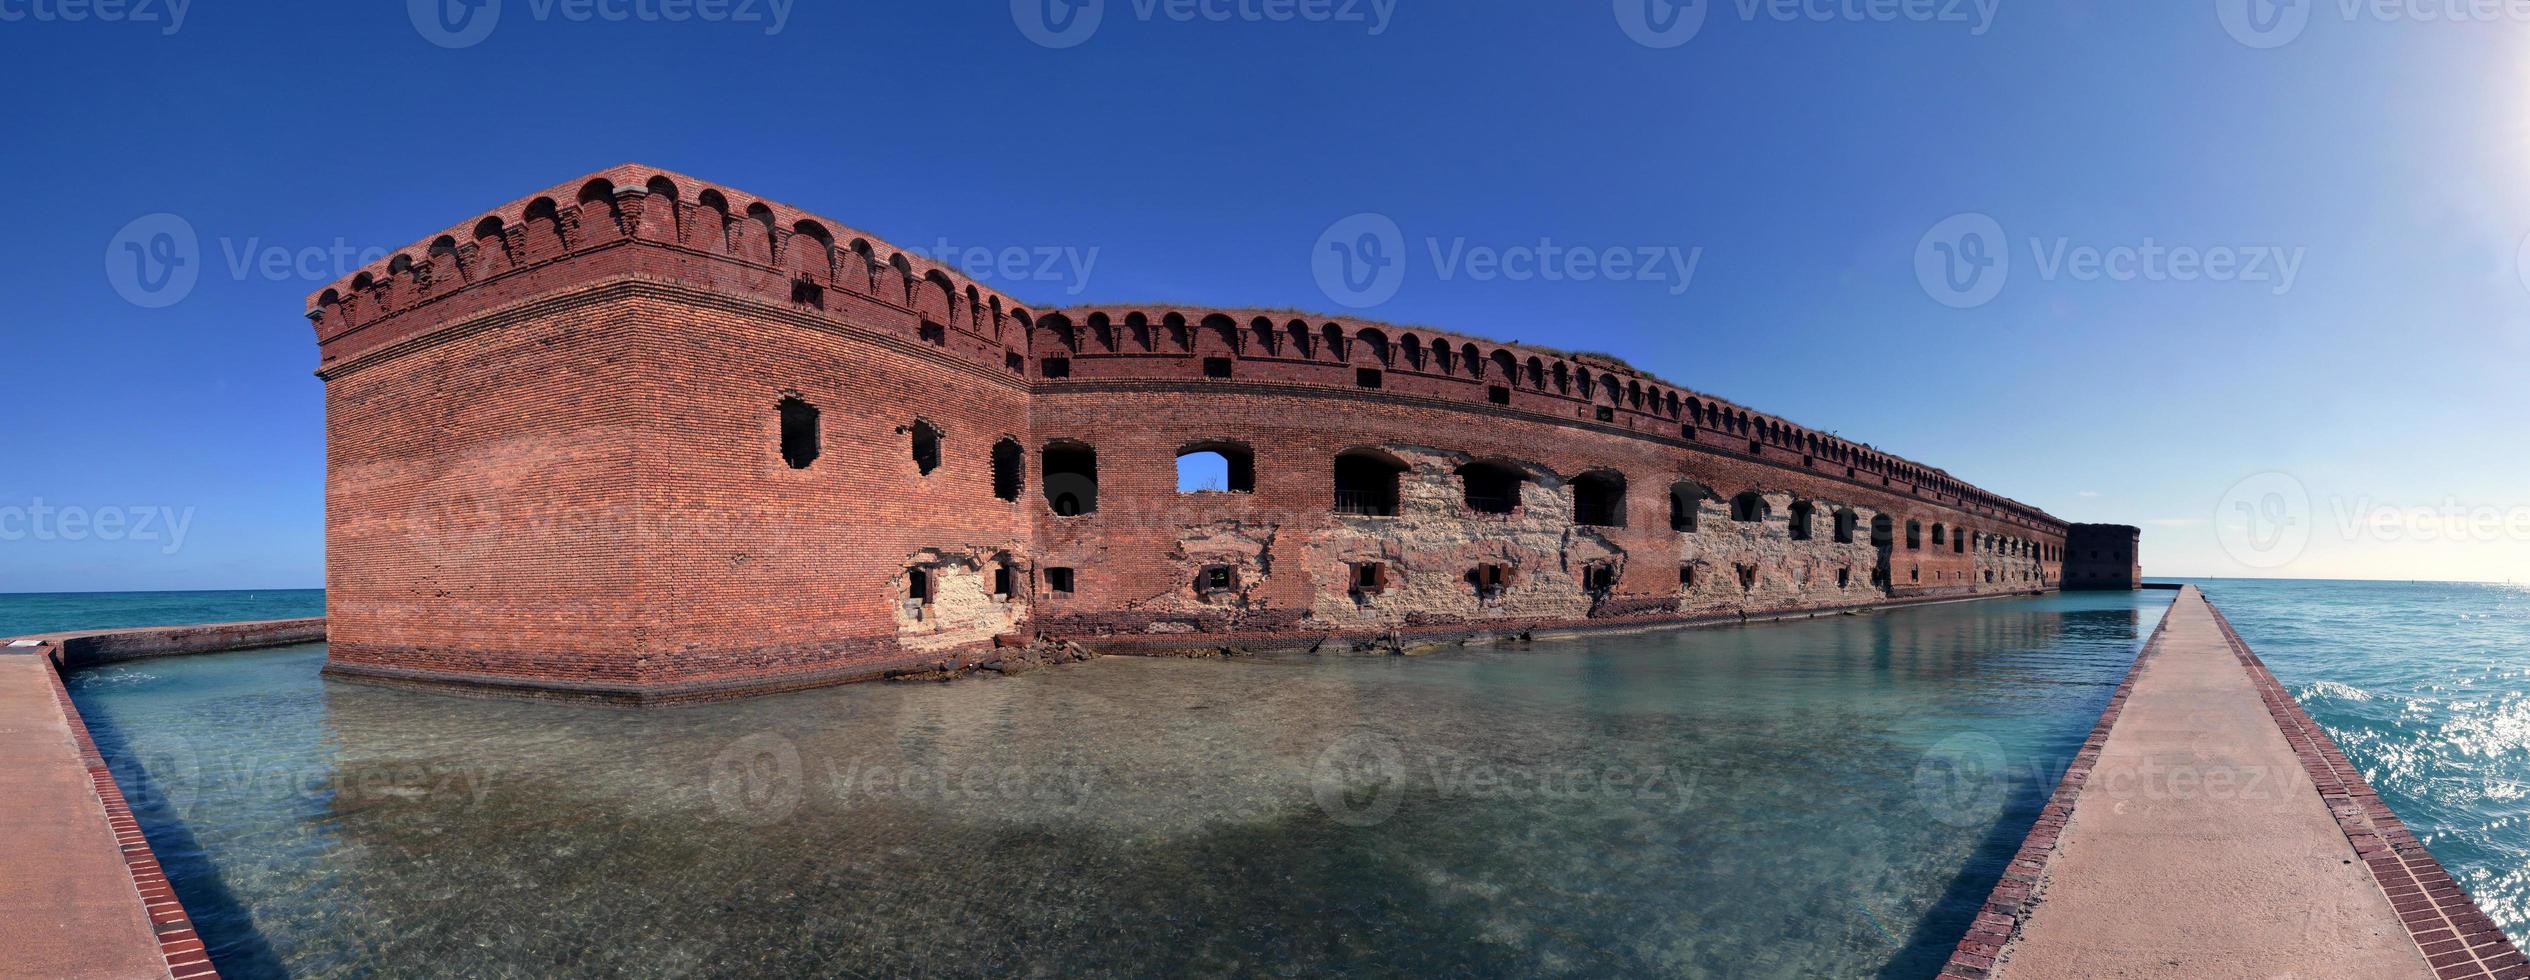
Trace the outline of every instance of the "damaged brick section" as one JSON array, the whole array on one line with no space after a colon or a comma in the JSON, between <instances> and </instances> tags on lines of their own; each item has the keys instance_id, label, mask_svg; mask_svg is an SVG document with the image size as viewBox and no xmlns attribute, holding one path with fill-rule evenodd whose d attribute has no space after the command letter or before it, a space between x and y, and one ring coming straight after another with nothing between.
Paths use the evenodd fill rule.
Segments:
<instances>
[{"instance_id":1,"label":"damaged brick section","mask_svg":"<svg viewBox=\"0 0 2530 980\"><path fill-rule=\"evenodd\" d=\"M978 646L1014 631L1027 615L1026 603L1010 591L1018 575L1008 550L976 549L952 552L927 549L914 555L894 584L898 644L910 651L932 652Z\"/></svg>"}]
</instances>

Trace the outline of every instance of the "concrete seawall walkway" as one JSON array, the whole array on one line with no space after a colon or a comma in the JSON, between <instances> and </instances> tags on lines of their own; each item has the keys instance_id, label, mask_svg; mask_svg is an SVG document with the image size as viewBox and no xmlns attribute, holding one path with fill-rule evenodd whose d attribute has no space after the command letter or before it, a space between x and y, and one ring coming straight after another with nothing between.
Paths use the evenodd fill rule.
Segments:
<instances>
[{"instance_id":1,"label":"concrete seawall walkway","mask_svg":"<svg viewBox=\"0 0 2530 980\"><path fill-rule=\"evenodd\" d=\"M218 974L62 682L60 671L89 664L323 640L323 619L297 620L89 631L0 639L0 977L205 980Z\"/></svg>"},{"instance_id":2,"label":"concrete seawall walkway","mask_svg":"<svg viewBox=\"0 0 2530 980\"><path fill-rule=\"evenodd\" d=\"M48 656L14 651L0 654L0 856L0 944L6 963L0 970L12 975L75 978L170 977L171 973L152 914L128 865L121 833L98 789L83 743L57 697L57 682ZM128 830L137 844L137 827Z\"/></svg>"},{"instance_id":3,"label":"concrete seawall walkway","mask_svg":"<svg viewBox=\"0 0 2530 980\"><path fill-rule=\"evenodd\" d=\"M2183 589L2096 733L1945 974L2023 979L2069 977L2301 977L2434 978L2530 975L2521 957L2404 829L2193 587Z\"/></svg>"}]
</instances>

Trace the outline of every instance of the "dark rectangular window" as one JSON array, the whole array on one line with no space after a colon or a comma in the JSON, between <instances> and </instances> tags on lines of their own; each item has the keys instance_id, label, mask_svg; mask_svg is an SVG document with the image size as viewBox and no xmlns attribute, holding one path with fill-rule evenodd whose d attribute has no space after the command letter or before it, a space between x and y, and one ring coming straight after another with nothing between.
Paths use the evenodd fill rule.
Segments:
<instances>
[{"instance_id":1,"label":"dark rectangular window","mask_svg":"<svg viewBox=\"0 0 2530 980\"><path fill-rule=\"evenodd\" d=\"M1049 591L1061 594L1073 594L1076 590L1075 570L1070 568L1048 568L1045 573Z\"/></svg>"},{"instance_id":2,"label":"dark rectangular window","mask_svg":"<svg viewBox=\"0 0 2530 980\"><path fill-rule=\"evenodd\" d=\"M1042 376L1051 379L1069 378L1070 374L1070 361L1066 358L1047 358L1040 362Z\"/></svg>"},{"instance_id":3,"label":"dark rectangular window","mask_svg":"<svg viewBox=\"0 0 2530 980\"><path fill-rule=\"evenodd\" d=\"M934 345L945 345L945 327L938 323L926 320L920 325L920 338Z\"/></svg>"},{"instance_id":4,"label":"dark rectangular window","mask_svg":"<svg viewBox=\"0 0 2530 980\"><path fill-rule=\"evenodd\" d=\"M1488 399L1490 403L1498 405L1510 405L1510 389L1503 386L1490 386L1488 390Z\"/></svg>"},{"instance_id":5,"label":"dark rectangular window","mask_svg":"<svg viewBox=\"0 0 2530 980\"><path fill-rule=\"evenodd\" d=\"M1682 438L1689 441L1698 439L1695 427L1690 424L1680 426L1680 433Z\"/></svg>"},{"instance_id":6,"label":"dark rectangular window","mask_svg":"<svg viewBox=\"0 0 2530 980\"><path fill-rule=\"evenodd\" d=\"M1359 594L1374 594L1384 591L1386 584L1386 569L1384 563L1372 562L1366 562L1353 565L1354 575L1352 591Z\"/></svg>"},{"instance_id":7,"label":"dark rectangular window","mask_svg":"<svg viewBox=\"0 0 2530 980\"><path fill-rule=\"evenodd\" d=\"M1005 361L1007 369L1014 373L1024 374L1024 358L1016 352L1007 352Z\"/></svg>"},{"instance_id":8,"label":"dark rectangular window","mask_svg":"<svg viewBox=\"0 0 2530 980\"><path fill-rule=\"evenodd\" d=\"M1679 583L1682 588L1692 588L1695 583L1695 571L1692 565L1684 565L1679 568Z\"/></svg>"},{"instance_id":9,"label":"dark rectangular window","mask_svg":"<svg viewBox=\"0 0 2530 980\"><path fill-rule=\"evenodd\" d=\"M1235 589L1235 577L1232 569L1227 566L1208 566L1201 571L1198 578L1199 591L1209 593L1231 591Z\"/></svg>"},{"instance_id":10,"label":"dark rectangular window","mask_svg":"<svg viewBox=\"0 0 2530 980\"><path fill-rule=\"evenodd\" d=\"M1227 358L1206 358L1203 362L1204 377L1216 379L1226 379L1232 377L1232 361Z\"/></svg>"},{"instance_id":11,"label":"dark rectangular window","mask_svg":"<svg viewBox=\"0 0 2530 980\"><path fill-rule=\"evenodd\" d=\"M1615 417L1613 407L1609 406L1598 406L1595 411L1595 417L1597 421L1604 422L1613 422Z\"/></svg>"},{"instance_id":12,"label":"dark rectangular window","mask_svg":"<svg viewBox=\"0 0 2530 980\"><path fill-rule=\"evenodd\" d=\"M1356 383L1358 387L1369 389L1378 389L1383 387L1384 378L1382 372L1378 370L1365 368L1356 370Z\"/></svg>"},{"instance_id":13,"label":"dark rectangular window","mask_svg":"<svg viewBox=\"0 0 2530 980\"><path fill-rule=\"evenodd\" d=\"M1840 589L1849 587L1851 574L1850 568L1840 568L1837 573L1837 584Z\"/></svg>"},{"instance_id":14,"label":"dark rectangular window","mask_svg":"<svg viewBox=\"0 0 2530 980\"><path fill-rule=\"evenodd\" d=\"M794 304L804 305L820 309L824 309L824 288L805 278L793 281L791 292L791 299Z\"/></svg>"},{"instance_id":15,"label":"dark rectangular window","mask_svg":"<svg viewBox=\"0 0 2530 980\"><path fill-rule=\"evenodd\" d=\"M794 469L806 469L821 453L818 409L797 397L785 397L778 402L780 452L787 465Z\"/></svg>"},{"instance_id":16,"label":"dark rectangular window","mask_svg":"<svg viewBox=\"0 0 2530 980\"><path fill-rule=\"evenodd\" d=\"M993 582L994 594L999 597L1009 597L1012 593L1012 572L1007 563L995 566Z\"/></svg>"}]
</instances>

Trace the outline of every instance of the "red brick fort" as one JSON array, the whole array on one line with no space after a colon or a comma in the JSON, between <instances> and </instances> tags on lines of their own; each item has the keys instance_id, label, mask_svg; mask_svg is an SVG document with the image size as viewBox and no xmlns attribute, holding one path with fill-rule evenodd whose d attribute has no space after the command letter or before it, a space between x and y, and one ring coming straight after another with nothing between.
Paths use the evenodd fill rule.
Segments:
<instances>
[{"instance_id":1,"label":"red brick fort","mask_svg":"<svg viewBox=\"0 0 2530 980\"><path fill-rule=\"evenodd\" d=\"M626 164L534 194L427 239L310 299L326 390L329 673L353 679L647 702L735 696L971 664L1008 645L1069 639L1094 649L1200 649L1393 644L1550 630L1641 627L2061 588L2067 548L2121 547L2100 566L2132 558L2133 529L2077 527L1923 465L1661 381L1610 358L1292 311L1142 307L1038 308L832 221L686 175ZM1200 453L1222 477L1212 490L1179 492L1179 458ZM2074 586L2132 588L2132 578L2093 573Z\"/></svg>"}]
</instances>

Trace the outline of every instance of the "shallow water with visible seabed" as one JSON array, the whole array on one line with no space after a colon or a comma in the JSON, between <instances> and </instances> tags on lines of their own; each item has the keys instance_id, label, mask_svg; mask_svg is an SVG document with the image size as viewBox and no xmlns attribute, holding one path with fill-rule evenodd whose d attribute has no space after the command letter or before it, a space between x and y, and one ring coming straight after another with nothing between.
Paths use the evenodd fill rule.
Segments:
<instances>
[{"instance_id":1,"label":"shallow water with visible seabed","mask_svg":"<svg viewBox=\"0 0 2530 980\"><path fill-rule=\"evenodd\" d=\"M322 646L135 662L77 672L69 684L223 972L231 977L372 975L1313 976L1926 976L1938 969L2168 602L2167 592L2004 599L1807 621L1457 650L1418 658L1277 656L1218 661L1110 658L1008 678L852 686L723 704L652 710L463 698L321 680Z\"/></svg>"}]
</instances>

